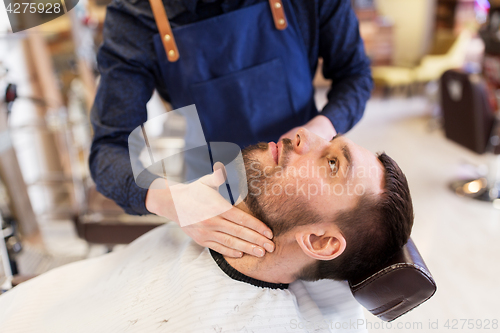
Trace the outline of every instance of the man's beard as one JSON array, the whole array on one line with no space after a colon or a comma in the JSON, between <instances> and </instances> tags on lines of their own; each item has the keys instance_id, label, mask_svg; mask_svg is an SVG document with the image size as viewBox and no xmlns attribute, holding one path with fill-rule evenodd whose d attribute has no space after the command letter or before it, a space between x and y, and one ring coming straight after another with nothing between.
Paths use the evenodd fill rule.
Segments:
<instances>
[{"instance_id":1,"label":"man's beard","mask_svg":"<svg viewBox=\"0 0 500 333\"><path fill-rule=\"evenodd\" d=\"M265 167L259 159L258 152L267 152L268 148L268 143L260 143L245 148L242 152L246 174L248 193L244 201L247 206L254 216L266 224L273 232L274 237L281 235L296 226L312 223L315 214L311 214L306 202L299 200L296 190L291 190L292 194L288 195L283 189L285 184L286 167L289 161L290 154L293 150L293 145L291 139L282 139L283 147L281 157L282 164L273 168Z\"/></svg>"}]
</instances>

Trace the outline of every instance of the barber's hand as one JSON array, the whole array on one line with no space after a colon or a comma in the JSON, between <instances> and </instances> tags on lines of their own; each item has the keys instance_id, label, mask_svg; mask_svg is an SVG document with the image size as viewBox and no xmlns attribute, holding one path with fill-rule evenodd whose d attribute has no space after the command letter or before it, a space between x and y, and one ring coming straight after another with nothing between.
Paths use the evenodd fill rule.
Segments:
<instances>
[{"instance_id":1,"label":"barber's hand","mask_svg":"<svg viewBox=\"0 0 500 333\"><path fill-rule=\"evenodd\" d=\"M286 138L293 139L295 136L299 128L303 127L307 129L311 132L329 141L334 137L337 133L334 127L331 122L326 116L322 115L318 115L312 119L304 125L300 127L296 127L281 136L280 139Z\"/></svg>"},{"instance_id":2,"label":"barber's hand","mask_svg":"<svg viewBox=\"0 0 500 333\"><path fill-rule=\"evenodd\" d=\"M205 176L190 184L178 184L165 188L166 180L162 179L155 180L147 193L146 202L146 208L151 212L168 218L177 222L186 234L199 244L210 248L224 255L234 257L240 257L245 253L257 256L263 256L266 250L272 253L274 246L271 230L261 221L228 203L217 191L218 187L225 183L225 169L221 163L216 163L213 174Z\"/></svg>"},{"instance_id":3,"label":"barber's hand","mask_svg":"<svg viewBox=\"0 0 500 333\"><path fill-rule=\"evenodd\" d=\"M262 257L267 249L269 253L274 251L274 244L271 240L272 234L268 227L262 222L254 217L235 207L234 207L220 215L201 222L182 227L183 231L199 244L210 248L224 255L232 257L241 257L245 253L255 256ZM263 236L266 232L269 233L267 237Z\"/></svg>"}]
</instances>

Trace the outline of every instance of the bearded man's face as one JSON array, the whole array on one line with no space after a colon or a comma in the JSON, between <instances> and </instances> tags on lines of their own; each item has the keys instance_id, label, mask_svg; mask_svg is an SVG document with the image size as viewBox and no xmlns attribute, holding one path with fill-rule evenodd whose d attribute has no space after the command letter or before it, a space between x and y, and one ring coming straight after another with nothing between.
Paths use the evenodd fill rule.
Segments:
<instances>
[{"instance_id":1,"label":"bearded man's face","mask_svg":"<svg viewBox=\"0 0 500 333\"><path fill-rule=\"evenodd\" d=\"M300 129L293 140L284 139L279 142L261 143L246 148L242 151L245 166L248 192L245 202L254 215L265 223L272 229L275 236L282 234L296 226L322 221L332 220L340 211L354 208L360 197L366 193L378 194L382 192L383 168L380 162L374 154L342 136L338 136L331 141L325 140L304 129Z\"/></svg>"}]
</instances>

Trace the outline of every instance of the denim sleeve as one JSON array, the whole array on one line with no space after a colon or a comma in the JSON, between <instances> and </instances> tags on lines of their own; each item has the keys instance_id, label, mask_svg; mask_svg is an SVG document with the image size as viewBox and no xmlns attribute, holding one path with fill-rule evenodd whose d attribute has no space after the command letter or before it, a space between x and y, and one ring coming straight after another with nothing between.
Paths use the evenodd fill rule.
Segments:
<instances>
[{"instance_id":1,"label":"denim sleeve","mask_svg":"<svg viewBox=\"0 0 500 333\"><path fill-rule=\"evenodd\" d=\"M89 159L91 175L96 184L97 190L107 197L112 199L128 213L136 215L148 214L145 204L147 189L141 188L135 183L128 151L128 137L132 130L147 120L146 104L151 97L155 86L156 74L155 63L156 59L152 39L155 32L154 21L149 17L151 12L147 1L142 1L144 5L132 4L124 0L116 0L108 7L104 27L104 42L97 54L98 66L101 76L90 118L94 133Z\"/></svg>"},{"instance_id":2,"label":"denim sleeve","mask_svg":"<svg viewBox=\"0 0 500 333\"><path fill-rule=\"evenodd\" d=\"M359 33L358 21L352 8L349 0L325 1L319 5L320 22L319 31L319 56L323 58L323 74L325 78L332 80L332 86L328 93L328 102L321 113L329 118L338 133L344 133L350 130L361 118L373 87L369 60L365 53L363 42Z\"/></svg>"}]
</instances>

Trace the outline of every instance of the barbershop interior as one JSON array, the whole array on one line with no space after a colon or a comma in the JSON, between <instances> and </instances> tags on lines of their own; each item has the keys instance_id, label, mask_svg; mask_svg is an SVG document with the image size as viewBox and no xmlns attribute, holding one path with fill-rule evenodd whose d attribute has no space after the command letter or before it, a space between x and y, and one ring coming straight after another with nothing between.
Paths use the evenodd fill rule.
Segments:
<instances>
[{"instance_id":1,"label":"barbershop interior","mask_svg":"<svg viewBox=\"0 0 500 333\"><path fill-rule=\"evenodd\" d=\"M411 237L389 258L377 258L378 264L357 279L337 282L348 295L330 300L337 308L320 301L305 310L296 310L308 302L293 289L294 306L279 311L289 321L287 328L271 319L252 332L480 332L500 329L500 0L325 0L311 1L234 1L242 6L229 10L231 0L63 0L65 11L51 16L16 17L14 0L0 5L0 332L105 332L107 325L80 327L64 317L84 318L95 314L90 301L70 302L103 287L94 276L117 273L120 266L107 265L114 257L131 263L136 260L144 281L132 274L115 284L146 290L152 275L133 257L140 253L140 239L168 223L178 230L186 231L166 215L151 213L126 139L137 131L145 143L139 157L147 166L162 158L163 174L179 184L185 181L186 161L183 153L195 142L185 139L191 127L192 116L172 111L195 103L208 140L207 120L215 126L212 139L224 132L240 134L261 124L243 125L226 119L222 108L229 107L236 112L239 104L257 114L269 103L254 101L252 95L271 99L284 91L273 86L283 81L289 92L277 101L291 100L287 107L295 108L294 89L310 86L311 101L331 129L351 116L332 132L372 153L385 153L395 160L406 177L413 209ZM256 69L232 69L227 79L210 67L233 63L231 57L236 54L255 66L275 56L265 48L289 47L290 52L281 52L282 62ZM251 316L242 312L229 314L219 310L220 325L207 324L195 332L247 332L232 321L245 323ZM159 325L144 326L139 332L194 332L188 325L170 329L167 316ZM30 317L17 309L33 310L40 325L31 331L16 323L29 321ZM109 309L108 318L118 311L138 311L131 295L119 309ZM232 51L257 43L261 57ZM241 33L222 24L240 24L244 30L255 15L260 15L250 30ZM55 298L46 305L45 298L64 293L66 305L57 307ZM300 137L296 128L290 139L315 137L313 125ZM236 71L247 71L249 81L232 81ZM218 299L209 299L205 308L217 314ZM132 332L141 319L123 317ZM317 22L304 39L303 22ZM205 34L211 28L218 38L211 46ZM74 270L79 276L63 281L63 272ZM265 129L279 139L287 130ZM60 5L54 0L36 2L44 9L47 4ZM344 53L342 61L324 54ZM372 80L360 79L369 68ZM208 87L199 81L218 80ZM110 146L120 146L120 158ZM358 318L354 321L337 321L338 318ZM50 294L39 294L49 284ZM288 129L312 123L307 120ZM320 308L316 318L307 315ZM196 96L176 98L176 93ZM162 295L164 302L171 302L169 295ZM211 159L217 145L211 144ZM331 21L324 12L330 7ZM195 237L189 232L178 237ZM222 284L220 294L228 291Z\"/></svg>"}]
</instances>

